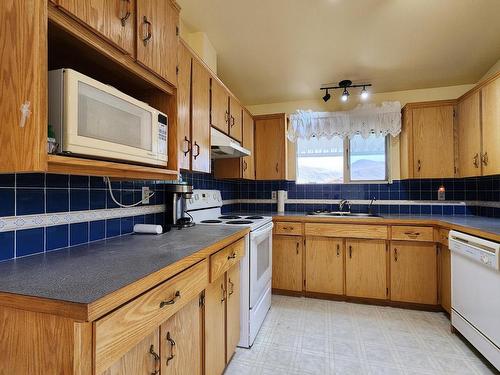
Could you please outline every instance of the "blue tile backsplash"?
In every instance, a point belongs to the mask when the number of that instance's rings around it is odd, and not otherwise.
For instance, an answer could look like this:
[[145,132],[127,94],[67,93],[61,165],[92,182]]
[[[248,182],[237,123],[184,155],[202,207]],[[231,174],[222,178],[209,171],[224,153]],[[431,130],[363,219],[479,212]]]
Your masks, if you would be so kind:
[[[372,208],[377,213],[428,215],[476,215],[500,218],[500,176],[448,179],[402,180],[387,184],[345,184],[303,185],[287,181],[261,181],[217,180],[210,174],[183,172],[181,178],[198,189],[220,189],[224,201],[223,212],[240,211],[276,211],[276,205],[271,199],[271,191],[288,190],[289,203],[285,204],[288,211],[305,211],[323,209],[337,210],[339,205],[326,202],[312,203],[302,201],[312,199],[324,201],[346,199],[360,202],[352,206],[353,212],[366,212],[368,208],[367,202],[374,197],[378,203]],[[99,210],[113,209],[118,207],[113,201],[102,178],[96,177],[47,174],[0,174],[0,218],[16,216],[16,221],[35,214],[76,214]],[[80,222],[60,224],[55,223],[43,227],[3,231],[0,219],[0,261],[132,233],[134,223],[162,223],[162,212],[131,215],[128,208],[118,217],[106,218],[96,217]],[[142,186],[149,186],[156,194],[150,201],[150,206],[163,205],[162,187],[165,182],[157,181],[113,181],[112,186],[115,197],[124,204],[130,204],[140,200]],[[446,189],[446,200],[443,204],[437,201],[437,190],[442,184]]]

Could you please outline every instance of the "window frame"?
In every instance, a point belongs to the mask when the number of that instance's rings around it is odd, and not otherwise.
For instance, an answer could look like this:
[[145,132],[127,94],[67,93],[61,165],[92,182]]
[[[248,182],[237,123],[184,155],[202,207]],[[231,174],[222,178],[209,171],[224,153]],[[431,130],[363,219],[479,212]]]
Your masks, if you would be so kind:
[[[385,180],[351,180],[350,161],[350,138],[346,137],[342,138],[343,142],[343,183],[329,183],[334,185],[349,184],[379,184],[390,183],[390,135],[385,135]],[[298,176],[299,163],[298,162],[299,154],[297,151],[295,156],[296,162],[295,161],[296,168],[296,176]],[[317,183],[305,182],[307,183],[296,183],[299,185],[320,185]],[[298,148],[298,144],[296,147]]]

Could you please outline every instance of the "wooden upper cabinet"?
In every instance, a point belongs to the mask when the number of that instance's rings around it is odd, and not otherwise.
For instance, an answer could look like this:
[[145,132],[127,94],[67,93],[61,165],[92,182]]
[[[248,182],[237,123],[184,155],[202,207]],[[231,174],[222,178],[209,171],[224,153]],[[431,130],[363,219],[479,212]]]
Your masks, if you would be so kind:
[[226,309],[227,313],[227,327],[226,352],[227,354],[226,359],[226,363],[229,362],[235,352],[240,339],[240,263],[236,264],[227,271],[227,305]]
[[191,73],[192,55],[184,44],[180,42],[179,47],[179,67],[177,91],[177,108],[178,120],[177,125],[178,147],[178,160],[179,168],[189,170],[191,167],[191,151],[192,147],[191,134]]
[[458,173],[460,177],[464,177],[477,176],[481,175],[481,141],[480,92],[476,91],[457,103],[457,123],[458,145]]
[[379,240],[349,240],[346,241],[346,296],[380,299],[387,299],[387,274],[386,245],[385,241]]
[[302,237],[296,236],[291,236],[275,235],[273,237],[272,282],[272,287],[275,289],[294,291],[302,291],[302,273],[303,241]]
[[282,113],[280,114],[257,116],[254,117],[255,125],[255,145],[254,143],[256,178],[258,180],[282,180],[287,178],[287,161],[286,157],[287,151],[286,126],[286,115]]
[[324,237],[306,237],[305,260],[306,271],[305,278],[306,282],[305,287],[305,291],[340,295],[344,294],[344,249],[343,240],[334,238]]
[[161,358],[161,373],[171,375],[183,375],[187,374],[198,375],[202,375],[202,347],[203,343],[202,318],[202,310],[199,302],[199,298],[195,298],[160,326]]
[[150,375],[160,370],[160,354],[159,333],[159,329],[156,329],[153,333],[144,339],[123,356],[109,368],[99,375]]
[[57,5],[83,22],[98,32],[119,48],[130,55],[134,55],[135,51],[135,30],[136,16],[135,11],[136,7],[135,0],[56,0]]
[[481,102],[482,124],[482,161],[483,175],[494,175],[500,173],[500,74],[498,77],[481,88]]
[[207,69],[197,60],[193,58],[192,73],[192,162],[192,170],[202,172],[210,172],[210,154],[211,150],[210,145],[210,75]]
[[242,141],[243,135],[243,125],[242,108],[238,101],[233,97],[231,96],[229,100],[229,111],[230,115],[229,126],[229,135],[233,138],[240,142]]
[[177,85],[177,80],[176,71],[178,60],[178,40],[179,10],[175,4],[169,0],[137,0],[137,61],[149,68],[175,86]]
[[251,156],[243,157],[242,162],[242,177],[245,179],[255,179],[255,165],[254,160],[255,156],[254,151],[254,122],[253,118],[250,113],[243,109],[243,147],[251,151]]
[[408,103],[403,109],[402,129],[400,146],[401,168],[401,178],[451,178],[455,176],[454,127],[454,101],[437,101],[439,102]]
[[436,245],[432,243],[400,242],[391,242],[391,300],[396,301],[437,305],[437,254]]
[[[27,0],[25,1],[11,1],[3,2],[0,8],[0,17],[2,21],[0,27],[0,60],[1,64],[0,95],[1,99],[0,112],[1,125],[0,132],[0,172],[44,171],[46,167],[47,119],[47,1]],[[23,116],[21,111],[22,105],[26,110],[27,117]]]
[[227,91],[215,78],[211,78],[211,109],[210,124],[214,127],[226,134],[229,134],[229,124],[230,120],[229,115],[229,96]]

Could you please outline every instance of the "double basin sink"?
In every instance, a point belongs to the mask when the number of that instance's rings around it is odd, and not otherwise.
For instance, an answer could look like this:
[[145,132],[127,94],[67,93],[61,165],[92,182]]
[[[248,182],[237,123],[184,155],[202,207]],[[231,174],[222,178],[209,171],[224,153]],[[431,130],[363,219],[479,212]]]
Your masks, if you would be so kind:
[[338,211],[334,211],[330,212],[311,212],[307,213],[308,216],[312,216],[331,217],[345,217],[364,218],[375,217],[379,217],[379,215],[368,213],[357,213]]

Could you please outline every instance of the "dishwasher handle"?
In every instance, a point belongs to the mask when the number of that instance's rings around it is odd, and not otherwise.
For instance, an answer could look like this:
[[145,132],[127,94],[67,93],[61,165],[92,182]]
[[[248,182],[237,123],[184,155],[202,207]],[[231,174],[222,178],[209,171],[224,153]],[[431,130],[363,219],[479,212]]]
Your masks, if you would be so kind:
[[499,247],[496,243],[480,239],[476,239],[468,235],[464,235],[460,233],[460,235],[456,235],[450,234],[449,241],[449,247],[452,253],[452,256],[457,255],[465,257],[482,265],[491,269],[498,271],[500,270],[500,264]]

